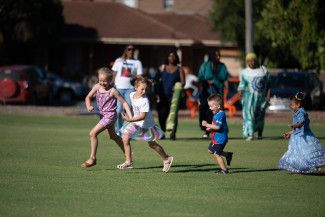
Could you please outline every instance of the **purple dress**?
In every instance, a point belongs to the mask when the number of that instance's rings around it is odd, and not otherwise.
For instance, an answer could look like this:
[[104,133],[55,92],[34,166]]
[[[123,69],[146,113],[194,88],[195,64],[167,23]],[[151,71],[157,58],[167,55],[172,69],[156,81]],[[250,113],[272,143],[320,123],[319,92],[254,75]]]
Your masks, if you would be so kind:
[[111,88],[106,92],[102,93],[97,90],[96,94],[96,98],[97,104],[100,114],[100,119],[99,123],[105,127],[107,128],[110,125],[114,124],[116,120],[117,116],[117,111],[116,113],[117,107],[117,101],[115,97],[110,95],[112,94],[111,93],[113,88]]

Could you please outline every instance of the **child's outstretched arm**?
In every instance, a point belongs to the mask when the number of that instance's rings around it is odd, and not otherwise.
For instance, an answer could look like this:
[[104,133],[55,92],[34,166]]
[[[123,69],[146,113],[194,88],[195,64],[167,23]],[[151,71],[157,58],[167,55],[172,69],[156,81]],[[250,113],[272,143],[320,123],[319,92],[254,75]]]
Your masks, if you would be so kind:
[[202,126],[203,126],[212,130],[216,131],[220,130],[220,127],[216,125],[210,124],[206,121],[202,121]]
[[98,88],[99,88],[98,84],[95,84],[91,90],[90,91],[85,98],[85,102],[88,113],[89,112],[93,111],[94,108],[91,103],[91,99],[96,93]]
[[118,91],[114,88],[112,92],[114,96],[115,96],[117,100],[119,100],[122,104],[127,113],[128,116],[131,117],[132,117],[132,113],[130,107],[123,97],[122,97]]
[[122,117],[125,121],[132,122],[140,121],[145,119],[147,112],[142,112],[138,115],[133,117],[128,117],[123,113],[122,112]]
[[303,126],[304,124],[304,122],[299,122],[301,123],[292,124],[294,125],[289,125],[289,127],[291,127],[293,129],[299,128]]
[[292,133],[292,131],[289,131],[284,133],[283,134],[282,136],[286,139],[289,139]]

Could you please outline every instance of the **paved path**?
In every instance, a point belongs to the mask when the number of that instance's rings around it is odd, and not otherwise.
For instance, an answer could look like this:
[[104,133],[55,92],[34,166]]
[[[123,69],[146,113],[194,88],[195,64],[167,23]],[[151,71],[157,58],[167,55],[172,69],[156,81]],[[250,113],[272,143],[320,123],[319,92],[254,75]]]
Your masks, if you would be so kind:
[[[35,106],[13,105],[0,105],[0,115],[14,115],[18,114],[23,115],[35,115],[54,116],[77,115],[87,115],[89,114],[86,110],[84,105],[82,103],[75,106],[62,107],[64,106]],[[290,122],[292,117],[292,112],[267,112],[266,117],[266,122],[275,122],[277,121]],[[309,111],[308,113],[310,118],[312,122],[321,123],[325,123],[325,111]],[[189,112],[186,110],[182,110],[178,113],[180,118],[189,118]],[[241,111],[236,116],[232,118],[228,118],[228,121],[241,122]],[[154,110],[154,115],[157,115]]]

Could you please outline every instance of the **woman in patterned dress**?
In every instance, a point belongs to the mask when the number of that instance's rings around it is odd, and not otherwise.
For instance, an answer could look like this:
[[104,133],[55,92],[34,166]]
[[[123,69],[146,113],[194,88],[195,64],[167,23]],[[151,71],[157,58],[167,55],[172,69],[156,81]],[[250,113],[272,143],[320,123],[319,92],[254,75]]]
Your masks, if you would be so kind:
[[243,121],[243,136],[247,141],[254,140],[254,132],[258,131],[258,139],[262,139],[263,134],[265,113],[270,97],[270,77],[266,67],[259,65],[257,61],[256,55],[253,53],[248,53],[246,56],[247,67],[241,71],[240,76],[240,83],[238,89],[241,96],[242,109]]

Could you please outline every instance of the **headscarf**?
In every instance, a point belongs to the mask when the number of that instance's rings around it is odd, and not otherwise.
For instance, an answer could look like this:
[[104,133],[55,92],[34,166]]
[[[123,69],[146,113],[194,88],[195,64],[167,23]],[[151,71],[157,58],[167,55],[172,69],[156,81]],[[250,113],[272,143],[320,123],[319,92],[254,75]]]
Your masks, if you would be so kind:
[[246,61],[252,59],[257,59],[257,57],[255,53],[247,53],[246,57]]

